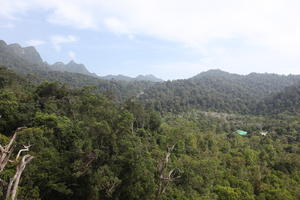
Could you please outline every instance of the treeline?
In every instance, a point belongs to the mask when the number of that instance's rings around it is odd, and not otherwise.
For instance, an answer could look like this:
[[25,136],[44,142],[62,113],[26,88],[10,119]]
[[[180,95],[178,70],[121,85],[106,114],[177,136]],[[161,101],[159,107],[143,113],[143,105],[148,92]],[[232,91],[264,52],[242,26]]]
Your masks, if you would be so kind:
[[265,113],[269,114],[273,114],[285,112],[294,113],[300,113],[300,82],[299,84],[285,88],[284,91],[277,93],[266,98],[258,105],[258,112],[262,114]]
[[148,88],[155,84],[154,82],[146,81],[125,81],[109,80],[105,80],[86,75],[81,74],[77,73],[64,72],[52,71],[35,71],[35,72],[27,74],[26,75],[27,78],[37,85],[42,83],[46,81],[58,82],[63,83],[67,85],[72,88],[79,88],[83,87],[87,85],[94,86],[95,88],[95,92],[102,94],[113,100],[116,100],[120,102],[124,102],[130,98],[135,97]]
[[[195,109],[206,111],[247,114],[272,114],[281,112],[286,110],[294,112],[298,110],[293,108],[292,102],[299,102],[299,92],[300,76],[283,76],[272,74],[257,74],[253,73],[246,76],[232,74],[218,70],[210,70],[210,71],[202,73],[190,79],[182,80],[169,81],[159,84],[154,85],[147,89],[144,94],[138,99],[149,107],[161,112],[170,112],[177,113],[189,111]],[[285,92],[283,92],[287,87],[291,87]],[[273,107],[281,107],[279,110]],[[273,103],[273,98],[276,103]]]
[[[106,80],[102,79],[87,71],[84,66],[71,62],[66,65],[62,63],[55,63],[59,66],[50,65],[43,61],[39,54],[34,47],[27,47],[23,48],[17,44],[8,45],[3,41],[0,40],[0,64],[4,65],[19,74],[25,76],[33,83],[38,85],[45,81],[57,81],[65,84],[72,88],[80,88],[87,85],[91,85],[95,86],[95,91],[120,102],[124,102],[129,99],[136,98],[148,108],[153,109],[159,112],[170,112],[175,113],[188,112],[195,109],[206,111],[247,114],[274,114],[285,111],[296,113],[299,109],[292,106],[293,102],[298,102],[299,97],[290,96],[300,92],[297,89],[300,84],[300,75],[290,75],[286,76],[273,74],[264,74],[252,73],[248,75],[240,75],[228,73],[220,70],[211,70],[199,74],[189,79],[162,82],[156,83],[148,81],[128,81]],[[283,92],[287,87],[291,87],[289,94]],[[79,73],[64,72],[65,67],[70,71]],[[53,71],[55,69],[60,71]]]
[[[29,127],[18,133],[16,149],[21,146],[31,144],[30,153],[34,158],[24,170],[18,190],[18,199],[29,200],[39,199],[48,200],[86,199],[91,200],[129,199],[182,200],[200,199],[213,200],[295,200],[299,199],[300,175],[299,121],[296,116],[279,115],[275,118],[269,118],[245,116],[228,116],[233,118],[214,117],[193,113],[180,116],[169,113],[162,119],[158,113],[133,100],[129,100],[122,103],[111,100],[103,95],[97,94],[94,87],[84,87],[70,90],[66,85],[56,82],[44,82],[38,86],[6,69],[0,68],[0,144],[6,144],[14,130],[22,126]],[[0,198],[4,199],[7,184],[15,171],[15,165],[11,162],[0,175]],[[238,126],[254,134],[244,137],[232,133]],[[269,134],[264,137],[258,133],[263,129],[269,129]]]

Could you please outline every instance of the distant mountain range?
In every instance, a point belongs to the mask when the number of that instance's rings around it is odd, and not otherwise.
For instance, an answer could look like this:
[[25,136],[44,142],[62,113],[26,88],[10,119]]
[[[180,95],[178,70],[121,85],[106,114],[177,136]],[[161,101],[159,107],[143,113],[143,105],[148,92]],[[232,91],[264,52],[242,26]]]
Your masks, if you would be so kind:
[[108,76],[104,76],[100,78],[107,80],[111,80],[128,81],[142,81],[159,82],[163,82],[164,80],[158,78],[153,75],[140,75],[134,78],[128,76],[120,75],[106,75]]
[[95,91],[106,95],[120,101],[125,101],[129,99],[134,99],[142,103],[147,106],[159,111],[175,112],[184,112],[195,109],[197,110],[218,112],[252,114],[274,114],[286,111],[293,112],[300,112],[300,75],[284,75],[252,73],[247,75],[241,75],[229,73],[221,70],[208,70],[188,79],[169,81],[164,81],[152,75],[141,75],[134,78],[122,75],[111,75],[100,77],[95,74],[89,72],[83,64],[78,64],[72,61],[66,64],[58,62],[51,65],[43,61],[41,57],[34,47],[26,47],[24,48],[17,44],[13,44],[7,45],[4,41],[0,41],[0,64],[14,71],[19,74],[27,76],[30,81],[38,84],[44,81],[57,81],[76,88],[88,85],[95,86]]
[[[144,91],[143,95],[139,95],[139,100],[143,102],[147,105],[157,110],[161,110],[169,112],[182,112],[193,109],[198,109],[206,111],[233,113],[262,113],[263,109],[266,113],[274,112],[268,109],[264,109],[266,102],[268,108],[272,108],[272,103],[276,103],[273,101],[275,97],[277,105],[281,104],[281,111],[287,108],[280,103],[286,102],[285,104],[289,106],[288,110],[296,110],[300,111],[300,106],[294,102],[297,98],[300,101],[299,95],[295,92],[300,84],[300,75],[284,75],[252,73],[248,75],[241,75],[225,72],[221,70],[210,70],[206,72],[203,72],[189,79],[169,81],[154,85]],[[292,108],[294,104],[298,106],[297,108]],[[290,86],[292,89],[287,90]],[[290,95],[294,93],[294,97]],[[285,91],[295,91],[286,93],[288,92]]]
[[62,62],[57,62],[52,65],[49,65],[49,68],[54,71],[69,72],[82,74],[91,76],[96,77],[97,77],[97,75],[93,73],[90,73],[87,69],[83,64],[76,64],[72,59],[69,63],[65,64]]
[[106,80],[127,81],[143,81],[158,82],[162,82],[163,80],[156,77],[152,75],[140,75],[134,78],[128,77],[129,76],[118,75],[98,76],[94,73],[89,72],[86,67],[82,64],[78,64],[72,60],[69,63],[65,64],[62,62],[57,62],[51,65],[43,61],[40,55],[36,49],[32,46],[28,47],[22,47],[18,44],[7,44],[2,40],[0,40],[0,64],[1,64],[10,68],[18,73],[25,74],[41,71],[53,71],[66,72],[77,73],[94,77]]

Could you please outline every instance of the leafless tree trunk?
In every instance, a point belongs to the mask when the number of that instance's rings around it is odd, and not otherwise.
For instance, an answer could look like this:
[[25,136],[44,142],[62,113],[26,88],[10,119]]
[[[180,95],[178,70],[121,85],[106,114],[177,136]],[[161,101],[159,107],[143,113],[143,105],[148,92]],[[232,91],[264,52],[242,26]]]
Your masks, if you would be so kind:
[[175,147],[175,143],[173,146],[169,147],[168,148],[167,153],[164,159],[159,163],[157,168],[159,176],[158,184],[158,188],[156,194],[156,200],[159,200],[161,196],[161,195],[165,193],[168,187],[171,182],[178,178],[180,178],[180,176],[175,176],[175,169],[168,170],[168,166],[171,154]]
[[[16,156],[15,160],[10,160],[10,158],[13,152],[14,148],[13,144],[15,141],[17,136],[17,132],[21,131],[22,130],[27,128],[25,127],[19,127],[15,132],[7,145],[3,147],[4,146],[0,145],[0,173],[4,170],[8,162],[15,163],[17,164],[16,171],[16,172],[13,178],[11,178],[8,187],[6,195],[6,199],[16,200],[17,191],[21,176],[26,166],[34,157],[28,154],[22,157],[21,161],[19,163],[19,159],[20,157],[22,152],[30,151],[28,150],[32,146],[30,145],[23,145],[24,148],[20,150]],[[0,180],[0,181],[3,185],[4,181]]]
[[77,176],[81,176],[85,174],[89,169],[91,165],[97,158],[96,154],[93,152],[90,152],[86,153],[81,159],[82,163],[83,164],[77,167],[79,168],[76,168],[76,172],[78,169]]
[[12,153],[14,148],[13,145],[14,141],[16,140],[17,132],[18,132],[22,130],[27,128],[25,127],[21,127],[17,129],[13,135],[13,136],[10,141],[9,144],[3,147],[0,143],[0,173],[2,172],[9,161],[9,159]]
[[24,155],[22,159],[20,163],[19,163],[17,167],[16,172],[13,178],[10,179],[10,183],[9,183],[7,192],[6,196],[6,200],[7,199],[15,200],[16,198],[17,191],[20,179],[23,172],[26,167],[26,166],[34,157],[30,155]]

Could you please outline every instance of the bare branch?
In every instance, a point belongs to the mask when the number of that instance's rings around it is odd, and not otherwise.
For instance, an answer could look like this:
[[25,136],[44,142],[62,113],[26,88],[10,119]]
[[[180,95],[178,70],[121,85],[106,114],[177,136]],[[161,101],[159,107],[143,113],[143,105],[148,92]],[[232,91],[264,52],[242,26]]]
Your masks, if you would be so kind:
[[[18,132],[22,130],[28,128],[26,127],[19,127],[14,133],[12,137],[7,145],[3,147],[4,146],[0,145],[0,152],[1,150],[0,159],[0,172],[2,172],[10,159],[9,159],[12,153],[14,148],[13,143],[15,142],[17,135]],[[20,156],[19,153],[17,157]]]
[[12,145],[16,138],[17,134],[17,132],[21,131],[22,130],[28,128],[26,127],[21,127],[17,128],[17,129],[13,135],[13,136],[6,148],[8,151],[10,149]]
[[[14,145],[15,139],[16,141],[17,133],[20,131],[27,128],[28,127],[19,127],[14,133],[8,144],[5,146],[0,145],[0,172],[2,172],[6,166],[8,162],[14,162],[18,164],[16,168],[16,172],[15,174],[10,180],[7,191],[6,196],[7,199],[10,199],[15,200],[16,198],[18,185],[19,185],[20,178],[26,166],[34,157],[30,155],[26,155],[22,157],[21,161],[18,163],[18,161],[20,157],[22,152],[24,152],[28,151],[31,146],[30,144],[28,145],[23,145],[24,148],[20,150],[19,151],[16,157],[15,161],[10,160],[10,158],[13,152],[15,146]],[[2,180],[0,178],[0,183],[5,184],[7,184]]]
[[78,167],[78,175],[81,176],[86,173],[89,169],[91,165],[97,158],[96,154],[94,152],[90,152],[86,154],[84,158],[83,156],[81,159],[83,163],[82,165]]
[[174,149],[176,144],[175,144],[170,147],[167,147],[167,152],[165,158],[159,163],[158,164],[157,169],[159,174],[158,189],[156,193],[156,200],[159,200],[162,194],[165,193],[170,183],[176,179],[180,177],[180,176],[175,177],[175,169],[170,169],[172,170],[168,171],[168,166],[170,159],[171,153],[172,153]]
[[20,178],[23,172],[26,167],[26,166],[34,157],[28,154],[28,155],[23,156],[22,160],[21,161],[17,167],[16,172],[13,178],[11,178],[8,188],[6,196],[7,199],[12,198],[10,199],[15,200],[16,198],[18,185],[19,185]]
[[19,158],[22,152],[29,151],[29,148],[32,146],[30,145],[25,146],[27,145],[23,145],[24,149],[19,150],[18,154],[17,155],[15,160],[17,161]]

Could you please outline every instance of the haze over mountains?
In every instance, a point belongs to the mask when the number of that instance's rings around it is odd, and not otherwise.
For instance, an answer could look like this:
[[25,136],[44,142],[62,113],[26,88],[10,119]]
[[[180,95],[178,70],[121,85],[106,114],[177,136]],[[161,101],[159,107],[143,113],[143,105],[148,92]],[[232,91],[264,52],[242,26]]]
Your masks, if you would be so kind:
[[128,76],[120,75],[109,75],[101,77],[103,79],[108,80],[112,80],[129,81],[143,81],[158,82],[162,82],[165,80],[156,77],[153,75],[150,74],[146,75],[138,75],[137,77],[133,78]]
[[[34,47],[27,47],[23,48],[17,44],[13,44],[7,45],[4,41],[0,41],[0,64],[5,66],[20,74],[30,76],[30,79],[37,82],[41,82],[45,80],[62,82],[72,87],[81,87],[87,85],[91,85],[96,86],[96,91],[100,93],[111,93],[118,101],[124,101],[130,98],[135,98],[149,107],[159,110],[170,112],[181,112],[193,109],[198,109],[206,111],[210,111],[236,113],[266,113],[279,112],[283,110],[296,111],[300,111],[300,106],[292,103],[300,98],[297,92],[300,84],[300,75],[284,75],[251,73],[247,75],[241,75],[225,72],[221,70],[208,70],[188,79],[165,81],[159,79],[152,75],[141,75],[133,78],[122,75],[111,75],[100,77],[95,74],[89,72],[83,64],[78,64],[72,61],[66,64],[61,62],[57,62],[51,65],[43,61],[41,57]],[[273,108],[275,104],[282,107],[282,101],[286,102],[284,108]],[[287,91],[293,91],[292,97]]]
[[[181,112],[192,109],[197,109],[209,111],[221,112],[254,113],[262,113],[261,105],[266,97],[268,100],[268,104],[272,104],[273,95],[285,91],[285,88],[291,86],[300,85],[300,75],[289,75],[289,76],[270,74],[264,74],[252,73],[248,75],[241,75],[233,74],[219,70],[209,70],[209,71],[201,73],[189,79],[181,80],[169,81],[154,85],[147,90],[139,98],[148,105],[158,110],[162,110],[170,112]],[[299,95],[292,100],[299,99]],[[299,110],[299,106],[294,109]],[[289,106],[293,106],[291,103]]]
[[[27,47],[22,47],[16,43],[7,45],[5,41],[0,40],[0,63],[9,67],[20,73],[28,73],[37,70],[55,71],[77,73],[82,74],[103,79],[108,80],[133,81],[145,81],[158,82],[162,82],[163,80],[156,77],[152,75],[140,75],[134,78],[126,76],[120,75],[116,75],[98,76],[94,73],[89,72],[85,65],[81,64],[78,64],[72,60],[66,64],[62,62],[57,62],[51,65],[43,61],[40,55],[35,48],[31,46]],[[21,68],[16,66],[21,64],[26,66]],[[14,62],[11,61],[14,60]]]

